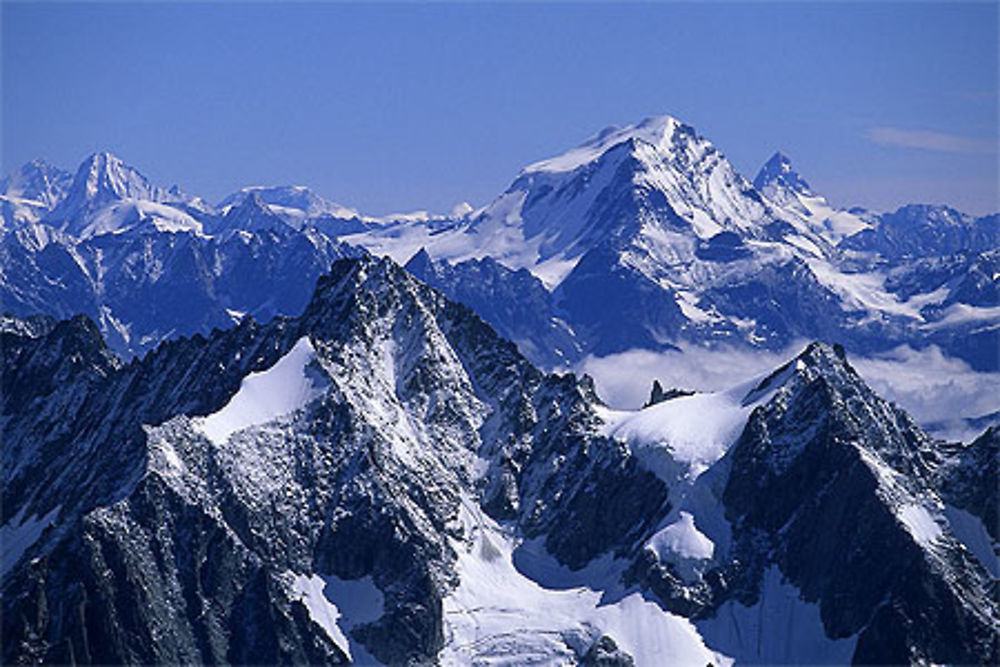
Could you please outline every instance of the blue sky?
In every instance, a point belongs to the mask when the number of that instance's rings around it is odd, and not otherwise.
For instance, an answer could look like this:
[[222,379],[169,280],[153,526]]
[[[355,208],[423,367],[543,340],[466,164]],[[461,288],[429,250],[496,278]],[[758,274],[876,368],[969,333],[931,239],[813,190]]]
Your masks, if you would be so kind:
[[23,4],[4,1],[2,5],[2,155],[4,172],[36,156],[71,169],[93,150],[112,150],[162,185],[174,184],[214,201],[244,184],[308,184],[323,196],[373,214],[424,208],[444,212],[461,199],[482,205],[502,191],[525,164],[564,151],[608,124],[624,124],[662,113],[676,115],[713,141],[749,178],[776,148],[789,154],[807,180],[837,203],[886,208],[910,201],[949,202],[974,214],[997,210],[998,3],[922,3],[502,4]]

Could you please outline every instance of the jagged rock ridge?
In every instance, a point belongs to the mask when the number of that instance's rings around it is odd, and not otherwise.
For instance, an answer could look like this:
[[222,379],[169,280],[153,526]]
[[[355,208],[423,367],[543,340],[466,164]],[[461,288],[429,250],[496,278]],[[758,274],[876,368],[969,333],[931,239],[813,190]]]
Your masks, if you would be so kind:
[[[24,550],[17,559],[4,558],[4,659],[67,662],[336,662],[368,656],[391,663],[440,657],[461,662],[525,650],[583,663],[608,654],[650,665],[653,635],[636,642],[637,613],[672,638],[658,657],[676,663],[754,659],[719,624],[768,596],[775,571],[818,613],[820,641],[839,642],[855,660],[966,662],[997,658],[998,612],[986,566],[959,533],[948,505],[988,522],[981,478],[972,474],[970,460],[996,466],[995,437],[955,452],[927,438],[910,419],[871,393],[838,351],[817,343],[769,377],[724,397],[681,396],[624,417],[605,410],[587,378],[542,374],[471,312],[382,259],[339,260],[320,281],[303,315],[172,341],[125,366],[108,352],[88,319],[4,326],[4,529],[14,529]],[[678,440],[648,442],[621,421],[661,419],[668,434],[688,409],[725,398],[743,421],[732,440],[714,438],[700,474],[675,474],[686,453]],[[481,584],[480,567],[509,578],[510,588],[545,596],[552,619],[519,611],[523,642],[502,642],[486,619],[504,612]],[[605,595],[605,606],[569,608],[550,579],[570,574]],[[375,610],[333,623],[329,606],[347,610],[346,585]],[[791,646],[792,661],[815,661],[816,655]],[[706,530],[716,543],[707,560],[703,554]]]

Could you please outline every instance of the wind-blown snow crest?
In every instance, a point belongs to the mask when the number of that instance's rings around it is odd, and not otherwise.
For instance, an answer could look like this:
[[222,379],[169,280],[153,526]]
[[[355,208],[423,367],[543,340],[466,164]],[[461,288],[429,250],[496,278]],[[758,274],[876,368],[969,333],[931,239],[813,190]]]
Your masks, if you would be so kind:
[[620,128],[612,127],[606,128],[579,146],[561,155],[534,163],[524,168],[523,172],[562,172],[571,171],[596,159],[612,147],[630,139],[637,139],[656,146],[664,146],[682,123],[673,117],[665,115],[646,119],[639,123]]
[[601,409],[599,413],[605,423],[603,434],[630,443],[636,454],[648,467],[670,483],[674,482],[678,473],[660,461],[660,451],[666,450],[672,460],[683,467],[679,474],[691,482],[722,457],[741,432],[752,410],[768,397],[769,393],[754,396],[752,402],[743,403],[754,381],[741,383],[728,390],[677,397],[634,412]]
[[260,425],[300,409],[322,394],[325,388],[307,368],[315,357],[315,351],[307,337],[302,337],[291,350],[269,369],[248,375],[242,382],[239,390],[221,410],[194,422],[194,426],[216,444],[224,444],[233,433],[253,426]]

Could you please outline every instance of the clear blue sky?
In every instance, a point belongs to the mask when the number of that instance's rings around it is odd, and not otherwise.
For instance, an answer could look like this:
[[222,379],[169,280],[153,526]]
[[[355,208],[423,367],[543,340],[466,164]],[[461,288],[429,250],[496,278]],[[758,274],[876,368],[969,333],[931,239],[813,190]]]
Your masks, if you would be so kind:
[[485,4],[21,4],[2,2],[2,155],[4,172],[36,156],[71,169],[93,150],[112,150],[162,185],[177,184],[212,201],[245,184],[308,184],[323,196],[374,214],[423,208],[444,212],[461,199],[482,205],[504,189],[522,166],[572,147],[600,128],[666,112],[682,118],[710,139],[749,177],[777,147],[790,154],[805,177],[837,203],[885,208],[911,201],[950,202],[975,214],[997,209],[998,3],[960,4],[827,4],[802,3],[570,5]]

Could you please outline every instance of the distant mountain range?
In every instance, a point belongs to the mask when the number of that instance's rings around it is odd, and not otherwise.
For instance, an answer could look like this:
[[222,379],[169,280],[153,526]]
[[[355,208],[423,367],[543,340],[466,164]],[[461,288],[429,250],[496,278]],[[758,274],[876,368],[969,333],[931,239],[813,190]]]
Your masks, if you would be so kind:
[[304,306],[313,283],[333,259],[363,252],[389,256],[453,298],[470,306],[544,368],[569,367],[588,354],[602,355],[637,348],[657,350],[684,343],[780,349],[799,339],[836,340],[857,354],[875,353],[905,344],[919,349],[931,344],[983,371],[1000,368],[996,342],[1000,321],[997,288],[1000,218],[996,215],[974,218],[944,206],[910,205],[890,213],[835,208],[809,186],[783,154],[772,156],[751,183],[735,170],[722,153],[691,127],[669,116],[622,128],[609,128],[566,154],[527,166],[494,202],[456,217],[425,215],[370,218],[297,186],[244,188],[213,206],[176,188],[161,188],[111,154],[92,155],[72,175],[35,160],[0,183],[4,227],[0,241],[0,292],[5,310],[15,315],[84,313],[95,319],[114,350],[126,355],[141,353],[174,336],[208,332],[248,315],[264,321],[275,314],[296,315]]

